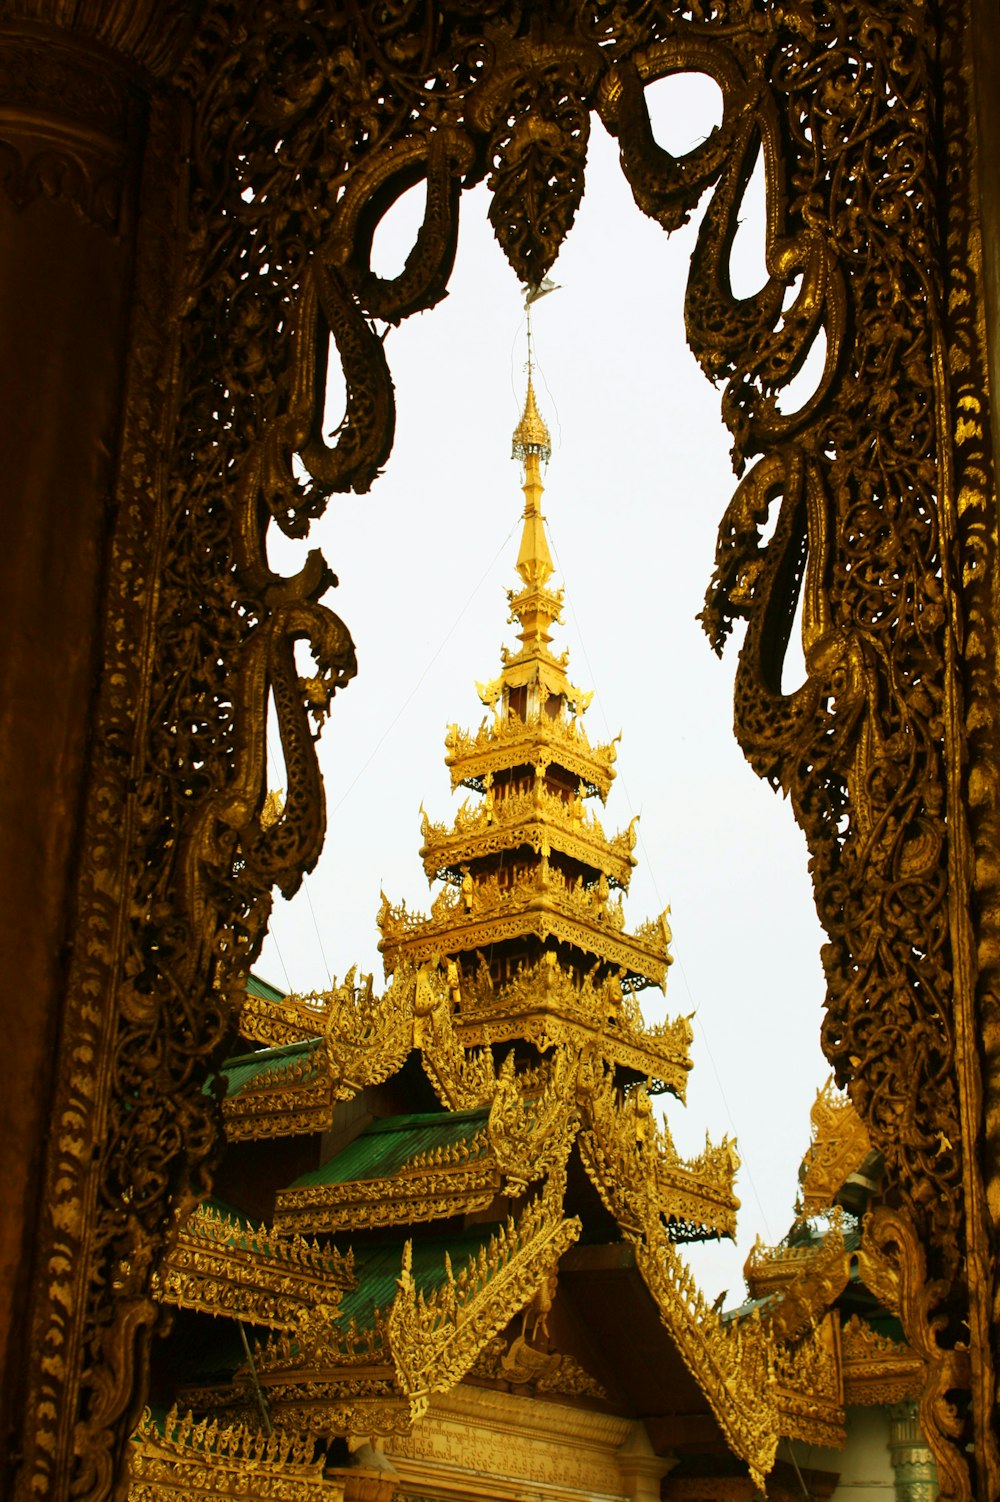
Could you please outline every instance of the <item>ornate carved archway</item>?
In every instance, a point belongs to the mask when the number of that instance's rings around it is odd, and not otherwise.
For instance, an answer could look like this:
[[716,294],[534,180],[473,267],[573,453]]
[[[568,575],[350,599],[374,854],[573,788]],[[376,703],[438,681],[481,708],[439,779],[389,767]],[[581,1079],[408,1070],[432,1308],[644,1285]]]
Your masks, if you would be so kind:
[[[994,1439],[992,1226],[996,935],[996,545],[966,16],[907,3],[547,3],[238,6],[218,0],[189,18],[151,5],[139,20],[101,23],[88,63],[96,80],[111,76],[102,46],[127,53],[139,70],[113,86],[148,112],[145,128],[102,126],[139,165],[120,187],[135,215],[111,214],[104,229],[134,247],[135,283],[111,551],[104,589],[101,688],[93,719],[72,962],[65,995],[40,1220],[18,1496],[108,1496],[141,1396],[143,1351],[156,1320],[148,1276],[175,1220],[207,1190],[218,1124],[203,1085],[226,1035],[230,1003],[262,938],[273,884],[291,894],[323,843],[323,800],[312,740],[355,662],[348,631],[321,600],[334,578],[317,552],[294,579],[275,576],[265,558],[268,526],[302,537],[333,492],[368,488],[393,446],[393,387],[378,330],[440,300],[454,260],[461,189],[488,180],[493,228],[519,278],[537,283],[553,263],[581,198],[592,112],[616,135],[637,207],[671,230],[710,194],[690,272],[686,333],[705,373],[720,382],[740,480],[724,517],[703,622],[717,651],[738,614],[749,620],[736,685],[736,732],[755,771],[786,791],[808,841],[829,988],[824,1048],[886,1157],[899,1210],[875,1231],[900,1268],[903,1322],[936,1373],[921,1410],[950,1496],[994,1495],[1000,1482]],[[643,93],[651,81],[687,69],[711,74],[724,94],[723,124],[679,161],[654,142]],[[61,196],[98,221],[106,183],[80,147],[62,142],[9,168],[8,194]],[[768,283],[754,298],[735,299],[727,276],[737,212],[759,148],[766,162]],[[427,215],[402,274],[384,282],[369,269],[374,228],[398,195],[426,178]],[[282,818],[264,827],[266,704],[274,696],[290,788]],[[817,391],[797,412],[781,411],[781,395],[819,339],[827,352]],[[800,591],[808,681],[782,696],[781,664]],[[320,430],[329,358],[342,362],[348,413],[332,445]],[[0,43],[40,77],[44,35],[21,28]],[[37,126],[39,92],[21,104],[22,135]],[[308,642],[317,670],[300,677],[292,651]]]

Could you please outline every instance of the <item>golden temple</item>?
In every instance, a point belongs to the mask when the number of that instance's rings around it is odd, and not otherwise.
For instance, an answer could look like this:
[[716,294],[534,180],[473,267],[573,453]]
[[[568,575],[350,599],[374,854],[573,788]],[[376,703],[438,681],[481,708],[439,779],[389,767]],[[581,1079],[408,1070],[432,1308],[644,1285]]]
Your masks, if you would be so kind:
[[[924,1367],[886,1311],[894,1272],[853,1228],[878,1186],[877,1160],[853,1111],[828,1091],[816,1102],[815,1139],[803,1167],[803,1215],[787,1245],[755,1249],[746,1267],[750,1302],[728,1315],[702,1299],[677,1245],[736,1234],[735,1146],[727,1140],[683,1161],[653,1097],[684,1099],[693,1033],[686,1018],[647,1025],[637,995],[666,981],[671,937],[666,915],[628,932],[622,905],[634,863],[634,829],[608,837],[584,803],[606,799],[614,776],[615,746],[591,744],[581,724],[589,702],[550,647],[562,613],[540,500],[550,445],[529,372],[527,396],[512,448],[525,476],[518,587],[507,596],[520,647],[503,651],[500,675],[478,689],[489,715],[474,736],[450,727],[445,741],[452,786],[471,793],[448,826],[423,820],[422,863],[438,893],[425,917],[383,898],[378,918],[387,989],[353,973],[331,990],[297,997],[251,980],[239,1018],[246,1051],[228,1059],[218,1077],[228,1149],[215,1177],[215,1197],[187,1217],[153,1285],[156,1298],[176,1311],[174,1331],[154,1361],[150,1407],[133,1441],[131,1502],[163,1502],[179,1496],[469,1501],[539,1495],[554,1501],[791,1497],[794,1477],[781,1445],[830,1456],[845,1444],[848,1406],[903,1403],[909,1417]],[[831,1496],[838,1472],[811,1467],[809,1495]],[[865,1185],[848,1211],[844,1185]]]
[[[996,1],[757,0],[321,5],[304,0],[8,0],[0,9],[0,472],[3,476],[0,921],[6,963],[0,1241],[0,1492],[18,1502],[120,1502],[130,1487],[145,1496],[491,1495],[743,1496],[764,1472],[770,1494],[828,1496],[834,1473],[860,1502],[865,1478],[849,1461],[860,1416],[892,1413],[876,1492],[974,1502],[1000,1499],[1000,537],[996,456],[1000,448],[1000,20]],[[497,242],[519,282],[539,288],[574,230],[594,127],[609,133],[628,193],[607,213],[670,232],[692,224],[683,329],[731,436],[735,486],[714,502],[718,546],[701,622],[715,651],[745,627],[735,682],[733,734],[803,834],[824,947],[823,1051],[858,1120],[826,1099],[803,1183],[803,1213],[775,1259],[755,1258],[752,1307],[723,1321],[680,1286],[671,1236],[707,1229],[726,1209],[713,1173],[673,1162],[648,1089],[681,1090],[684,1040],[647,1037],[635,995],[666,960],[656,932],[616,930],[615,888],[628,861],[570,801],[607,790],[611,769],[568,721],[506,722],[449,742],[453,773],[479,795],[470,827],[424,840],[446,900],[424,923],[386,910],[388,992],[346,982],[318,1002],[280,996],[250,980],[277,890],[289,898],[321,854],[327,820],[315,738],[359,668],[350,629],[327,602],[336,575],[318,548],[288,575],[276,570],[275,534],[302,540],[334,495],[366,493],[392,457],[397,418],[389,330],[437,307],[452,284],[460,217],[481,185]],[[465,1113],[449,1140],[374,1142],[379,1181],[399,1183],[396,1218],[347,1234],[279,1229],[276,1202],[386,1119]],[[720,97],[712,128],[694,142],[658,129],[654,96],[694,73]],[[730,267],[758,161],[766,197],[761,277],[746,296]],[[425,208],[401,270],[382,276],[372,246],[395,203],[416,188]],[[644,1317],[583,1338],[600,1298],[572,1326],[573,1278],[637,1299]],[[526,1347],[583,1370],[574,1394],[512,1380]],[[285,1206],[304,1228],[320,1199],[365,1202],[365,1174],[342,1162],[344,1188]],[[501,850],[531,830],[517,907],[503,908]],[[285,803],[268,798],[269,705],[275,705],[286,776]],[[370,521],[353,582],[375,578],[386,542]],[[495,958],[522,971],[490,974],[486,932],[508,918]],[[327,375],[344,382],[344,418],[330,431]],[[939,1481],[928,1474],[911,1401],[916,1390]],[[560,686],[537,638],[524,669]],[[540,1174],[509,1144],[549,1141]],[[804,663],[789,693],[781,683],[797,635]],[[843,1207],[839,1233],[814,1211],[828,1197]],[[805,1448],[841,1424],[845,1450]],[[243,1007],[243,1052],[224,1064]],[[636,274],[618,247],[609,280]],[[570,785],[535,775],[546,755]],[[462,928],[451,974],[443,937]],[[472,1433],[482,1466],[462,1472]]]

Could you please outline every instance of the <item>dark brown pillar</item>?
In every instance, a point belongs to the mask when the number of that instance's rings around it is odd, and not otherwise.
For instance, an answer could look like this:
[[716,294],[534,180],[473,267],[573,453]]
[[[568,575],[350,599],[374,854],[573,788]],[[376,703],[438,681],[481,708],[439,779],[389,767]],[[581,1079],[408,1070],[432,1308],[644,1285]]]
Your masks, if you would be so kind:
[[73,939],[72,901],[87,764],[91,706],[100,666],[101,599],[119,433],[133,259],[134,201],[142,126],[140,95],[112,53],[66,34],[28,27],[0,27],[0,716],[0,974],[2,978],[0,1113],[4,1194],[0,1228],[0,1393],[3,1438],[20,1427],[27,1292],[31,1281],[45,1275],[33,1255],[37,1193],[46,1143],[63,993]]

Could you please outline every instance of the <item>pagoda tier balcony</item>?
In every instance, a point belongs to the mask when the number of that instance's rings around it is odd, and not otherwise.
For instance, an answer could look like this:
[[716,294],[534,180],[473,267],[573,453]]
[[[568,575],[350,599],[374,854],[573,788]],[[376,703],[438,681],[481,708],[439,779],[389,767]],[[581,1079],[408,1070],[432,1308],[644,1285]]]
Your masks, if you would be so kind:
[[701,1242],[712,1236],[735,1239],[739,1201],[732,1189],[733,1167],[733,1150],[727,1141],[721,1147],[709,1145],[698,1159],[688,1162],[679,1159],[662,1164],[658,1169],[657,1183],[664,1207],[664,1215],[669,1217],[669,1230],[672,1242]]
[[494,945],[529,937],[560,942],[621,973],[623,988],[634,991],[649,985],[664,986],[669,963],[669,929],[664,919],[644,924],[632,935],[625,933],[622,902],[607,899],[607,883],[590,889],[567,878],[543,856],[539,865],[517,874],[509,885],[501,885],[496,875],[477,882],[466,876],[460,888],[446,887],[433,903],[430,917],[409,912],[404,904],[393,907],[384,895],[378,918],[386,974],[390,974],[401,956],[419,965],[443,954],[451,956],[487,951]]
[[603,1057],[611,1064],[647,1080],[650,1094],[671,1093],[683,1102],[691,1066],[690,1048],[693,1036],[690,1022],[686,1017],[668,1018],[653,1026],[645,1022],[636,995],[624,990],[618,976],[599,977],[597,963],[589,974],[577,978],[558,962],[554,951],[547,950],[538,961],[523,963],[509,980],[497,985],[484,961],[473,971],[465,972],[452,992],[456,1008],[451,1022],[456,1037],[467,1050],[524,1039],[544,1052],[554,1046],[566,1046]]
[[450,726],[445,739],[446,763],[450,770],[452,790],[463,785],[480,792],[485,790],[487,775],[521,766],[544,766],[556,764],[564,768],[582,785],[585,796],[599,796],[605,802],[615,775],[616,747],[614,743],[592,746],[578,718],[539,716],[526,721],[513,716],[483,724],[475,734]]
[[472,809],[463,804],[451,826],[430,823],[424,815],[422,857],[427,878],[461,882],[462,867],[526,845],[539,855],[546,846],[597,872],[603,872],[611,884],[626,891],[634,865],[635,823],[608,840],[598,819],[584,812],[581,799],[566,800],[538,785],[531,791],[494,798],[488,789],[486,802]]

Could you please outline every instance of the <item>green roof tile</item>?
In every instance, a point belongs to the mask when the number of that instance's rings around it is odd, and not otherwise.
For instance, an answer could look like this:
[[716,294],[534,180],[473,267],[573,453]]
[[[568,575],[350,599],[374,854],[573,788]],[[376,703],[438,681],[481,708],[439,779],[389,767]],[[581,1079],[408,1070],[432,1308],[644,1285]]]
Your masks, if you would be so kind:
[[[392,1242],[366,1248],[355,1256],[354,1271],[358,1281],[358,1288],[343,1295],[339,1311],[345,1324],[353,1318],[360,1329],[371,1325],[374,1310],[387,1309],[395,1297],[402,1266],[403,1242]],[[446,1281],[446,1255],[450,1256],[455,1278],[497,1231],[498,1224],[478,1225],[473,1231],[447,1238],[416,1239],[413,1244],[412,1274],[417,1290],[427,1296],[443,1286]]]
[[270,1075],[278,1076],[295,1062],[306,1063],[322,1042],[319,1038],[313,1038],[278,1047],[265,1049],[232,1058],[226,1061],[220,1073],[226,1084],[226,1096],[230,1098],[238,1094],[252,1080],[259,1080],[261,1076]]
[[442,1147],[454,1147],[471,1140],[488,1118],[487,1108],[469,1111],[422,1113],[386,1118],[369,1126],[349,1145],[327,1162],[297,1179],[290,1187],[297,1188],[344,1183],[355,1180],[389,1177],[396,1173],[417,1155]]
[[248,993],[266,1000],[280,1001],[285,999],[286,993],[258,976],[251,974],[248,979],[245,988]]

